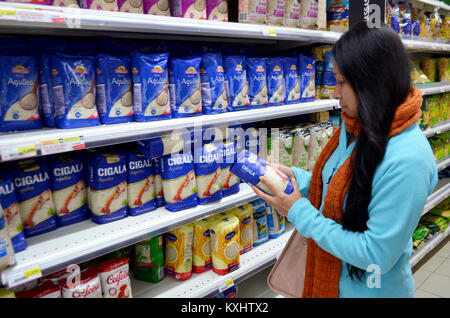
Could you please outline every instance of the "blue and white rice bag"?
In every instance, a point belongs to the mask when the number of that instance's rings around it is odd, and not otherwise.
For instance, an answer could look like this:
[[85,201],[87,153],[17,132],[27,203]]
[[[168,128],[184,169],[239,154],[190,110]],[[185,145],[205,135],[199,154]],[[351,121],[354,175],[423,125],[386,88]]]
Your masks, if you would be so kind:
[[272,58],[266,58],[267,78],[269,104],[269,106],[273,106],[280,105],[284,104],[285,100],[284,78],[283,63],[283,58],[279,57],[274,57]]
[[286,98],[285,103],[287,104],[298,103],[300,98],[300,79],[298,73],[298,67],[297,65],[298,61],[296,57],[283,57],[283,70],[284,76],[285,98]]
[[166,155],[161,158],[161,174],[163,191],[167,210],[174,212],[190,208],[197,206],[197,195],[194,162],[192,152],[185,153],[187,154],[182,153]]
[[86,188],[84,178],[84,166],[81,158],[68,154],[63,154],[52,157],[50,164],[50,181],[53,200],[57,218],[57,223],[59,227],[68,225],[88,219],[89,217],[87,202]]
[[211,52],[202,54],[200,73],[201,77],[203,113],[206,114],[214,114],[226,112],[228,108],[228,99],[227,92],[225,88],[225,78],[223,64],[223,59],[221,53],[216,53]]
[[334,73],[333,59],[333,55],[331,50],[330,50],[325,53],[324,60],[324,67],[322,77],[322,81],[320,89],[320,98],[323,99],[327,99],[332,98],[332,96],[336,86],[336,79]]
[[172,118],[169,94],[168,65],[169,53],[153,54],[143,54],[135,51],[131,56],[133,79],[133,97],[134,119],[141,122],[168,119]]
[[240,188],[239,183],[240,185],[240,179],[230,171],[231,166],[236,162],[236,158],[235,141],[225,141],[223,144],[223,159],[221,164],[222,186],[222,193],[223,197],[231,195],[239,192]]
[[100,124],[99,116],[95,101],[95,58],[88,56],[74,56],[57,53],[51,57],[52,79],[52,89],[55,106],[55,123],[58,128],[74,128],[91,126],[95,126]]
[[267,212],[265,203],[262,199],[259,199],[249,202],[253,207],[253,245],[254,247],[266,242],[269,240],[269,235],[267,217]]
[[128,198],[127,193],[127,159],[125,154],[117,152],[112,153],[102,152],[93,152],[89,154],[89,168],[90,176],[89,185],[90,189],[89,200],[89,205],[92,215],[91,217],[93,222],[100,224],[108,223],[114,221],[127,217]]
[[299,55],[298,58],[299,69],[300,81],[300,102],[307,102],[314,101],[316,96],[315,83],[315,60],[314,58],[302,55]]
[[15,193],[14,185],[11,177],[6,175],[0,174],[0,206],[3,210],[3,213],[6,219],[8,230],[15,253],[26,249],[28,245],[26,241],[23,226]]
[[237,155],[236,163],[231,167],[230,171],[245,182],[257,187],[262,191],[270,195],[272,195],[271,191],[260,181],[260,177],[264,177],[272,182],[273,185],[286,194],[292,193],[294,189],[291,181],[289,177],[279,170],[270,165],[264,160],[260,158],[255,154],[248,151],[244,151]]
[[250,104],[251,108],[265,107],[268,103],[268,95],[266,73],[266,64],[264,58],[248,57],[246,61],[247,66],[248,92]]
[[132,86],[131,63],[129,57],[118,57],[102,54],[98,54],[96,64],[96,103],[100,118],[102,124],[107,124],[127,122],[133,121],[133,101]]
[[226,77],[226,80],[228,84],[227,89],[228,102],[229,106],[229,111],[234,111],[245,110],[249,109],[250,102],[248,94],[248,84],[246,70],[246,57],[242,55],[231,55],[229,56],[224,56],[224,65]]
[[204,204],[222,199],[222,178],[221,163],[223,159],[223,143],[208,143],[199,148],[194,149],[194,166],[197,192],[198,204]]
[[39,108],[39,63],[37,58],[33,56],[0,56],[0,127],[0,131],[8,131],[25,130],[42,128],[42,123]]
[[284,216],[279,214],[276,210],[266,203],[266,211],[268,230],[269,238],[272,239],[278,238],[285,230],[285,218]]
[[163,186],[162,187],[161,167],[161,158],[158,158],[152,159],[154,169],[155,187],[156,197],[156,201],[157,207],[161,207],[166,205],[164,197]]
[[173,153],[177,153],[185,149],[190,149],[191,137],[191,133],[183,134],[174,132],[174,133],[153,138],[144,140],[137,141],[137,146],[139,151],[148,158],[156,158]]
[[30,237],[42,234],[53,230],[57,228],[55,209],[52,196],[49,172],[49,168],[47,164],[44,160],[27,159],[12,163],[11,168],[13,172],[13,180],[16,191],[17,200],[22,221],[23,221],[25,237]]
[[127,188],[128,200],[128,215],[135,216],[155,210],[157,207],[155,185],[155,180],[153,170],[152,160],[139,153],[134,151],[127,152],[128,167],[127,170],[127,182],[128,190]]
[[177,118],[188,117],[202,114],[202,98],[200,72],[201,56],[194,56],[196,57],[177,58],[173,58],[170,60],[169,83],[170,95],[172,110],[172,117]]

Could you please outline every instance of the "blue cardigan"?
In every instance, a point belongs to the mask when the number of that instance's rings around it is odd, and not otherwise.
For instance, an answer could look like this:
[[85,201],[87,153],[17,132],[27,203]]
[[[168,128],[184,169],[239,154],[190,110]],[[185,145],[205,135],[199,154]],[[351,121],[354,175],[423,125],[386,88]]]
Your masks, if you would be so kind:
[[[297,201],[288,211],[288,219],[304,237],[311,238],[324,250],[342,260],[342,267],[339,285],[339,297],[361,298],[366,297],[414,297],[414,282],[409,261],[412,253],[412,235],[417,225],[427,199],[436,185],[438,179],[435,161],[430,145],[420,128],[415,124],[389,140],[384,158],[377,168],[373,179],[371,200],[368,208],[369,218],[366,232],[354,232],[343,229],[341,225],[322,215],[323,203],[328,185],[327,183],[334,170],[341,166],[354,149],[355,141],[347,147],[347,133],[343,122],[338,146],[326,163],[322,172],[323,189],[322,198],[322,205],[318,211],[308,200],[311,174],[298,168],[293,168],[303,198]],[[349,278],[346,264],[351,264],[367,271],[365,278],[360,281]]]

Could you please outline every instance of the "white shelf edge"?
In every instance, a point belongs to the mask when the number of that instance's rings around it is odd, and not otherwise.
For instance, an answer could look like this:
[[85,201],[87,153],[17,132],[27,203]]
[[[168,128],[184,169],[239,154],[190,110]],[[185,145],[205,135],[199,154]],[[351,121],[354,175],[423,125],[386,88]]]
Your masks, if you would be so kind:
[[450,231],[450,226],[448,226],[445,232],[440,232],[434,235],[431,240],[427,242],[412,255],[410,260],[410,264],[412,268],[415,266],[429,253],[440,243],[449,235]]
[[422,216],[429,212],[432,209],[437,205],[447,198],[450,194],[450,183],[447,183],[447,184],[438,190],[432,193],[428,198],[423,211]]
[[438,82],[434,83],[416,84],[415,85],[418,89],[419,88],[424,96],[429,95],[438,94],[448,92],[450,91],[450,82]]
[[423,132],[427,138],[431,137],[435,135],[443,133],[449,130],[450,130],[450,120],[447,120],[447,121],[440,123],[439,123],[434,127],[425,129]]
[[252,276],[261,270],[273,264],[283,249],[294,229],[293,225],[286,223],[286,231],[279,237],[268,241],[254,248],[250,251],[240,256],[240,267],[234,271],[226,275],[219,275],[210,270],[206,272],[198,274],[192,274],[192,277],[184,281],[178,281],[171,277],[165,277],[160,283],[149,283],[132,278],[132,287],[133,297],[138,298],[176,298],[180,297],[199,298],[212,296],[218,292],[218,283],[232,278],[235,284],[238,284],[244,280]]
[[450,156],[447,156],[447,157],[439,161],[437,161],[437,170],[439,171],[443,170],[449,166],[450,164]]

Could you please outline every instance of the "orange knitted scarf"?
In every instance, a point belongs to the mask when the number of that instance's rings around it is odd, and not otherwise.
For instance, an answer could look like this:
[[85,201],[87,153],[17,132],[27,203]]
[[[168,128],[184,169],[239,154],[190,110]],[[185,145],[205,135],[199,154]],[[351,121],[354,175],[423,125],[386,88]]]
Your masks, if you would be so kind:
[[[303,298],[337,298],[341,271],[341,260],[321,249],[312,239],[308,239],[307,257],[304,287],[303,294]],[[343,211],[344,199],[350,185],[352,176],[354,151],[336,172],[331,181],[324,199],[323,213],[324,217],[329,218],[340,224]],[[397,108],[392,125],[390,130],[389,137],[398,134],[419,120],[421,115],[422,95],[420,90],[414,87],[404,102]],[[323,188],[322,181],[322,170],[328,159],[337,147],[339,143],[340,128],[328,142],[315,164],[312,174],[310,189],[309,199],[311,203],[316,209],[320,209]],[[357,137],[361,129],[361,122],[356,118],[351,118],[342,113],[342,118],[345,122],[347,132],[352,133]]]

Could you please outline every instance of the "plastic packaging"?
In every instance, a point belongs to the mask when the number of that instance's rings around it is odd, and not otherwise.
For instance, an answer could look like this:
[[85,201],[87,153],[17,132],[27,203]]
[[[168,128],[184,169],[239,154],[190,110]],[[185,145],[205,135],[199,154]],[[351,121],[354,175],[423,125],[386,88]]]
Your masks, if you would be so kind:
[[349,0],[327,0],[327,23],[329,31],[344,32],[349,29]]
[[234,216],[228,215],[225,217],[219,218],[212,222],[210,226],[211,247],[212,255],[213,271],[220,275],[225,275],[239,268],[240,264],[240,230],[239,219]]
[[156,283],[165,278],[165,268],[163,235],[161,235],[138,243],[134,245],[134,268],[133,272],[136,279]]
[[249,99],[251,107],[262,107],[268,105],[268,96],[266,76],[266,64],[264,58],[258,58],[249,57],[247,60],[247,67],[248,91]]
[[143,0],[117,0],[118,10],[118,11],[123,12],[142,14],[143,12]]
[[298,73],[298,61],[296,57],[283,57],[283,71],[284,77],[285,99],[285,103],[288,104],[294,103],[298,103],[300,98],[300,79]]
[[228,0],[206,0],[206,9],[207,19],[209,20],[227,22],[228,20]]
[[268,1],[267,2],[267,20],[266,20],[268,25],[276,26],[280,26],[283,24],[283,20],[285,11],[285,0],[270,0]]
[[206,0],[171,0],[172,16],[177,17],[187,18],[194,19],[201,19],[205,20],[207,18],[206,11]]
[[207,219],[203,219],[194,223],[194,234],[192,250],[193,250],[193,273],[201,273],[206,271],[212,269],[212,259],[210,241],[210,223]]
[[144,14],[156,15],[165,16],[169,16],[171,15],[170,6],[170,0],[143,0],[143,8]]
[[166,274],[178,280],[185,280],[191,277],[192,273],[192,247],[194,231],[194,224],[188,224],[188,225],[169,231],[166,235],[165,258],[165,266]]
[[266,4],[267,4],[266,0],[239,0],[239,15],[238,19],[239,23],[262,24],[266,24]]
[[6,220],[3,214],[3,210],[0,205],[0,271],[11,265],[15,265],[15,256],[12,243],[10,237]]
[[223,143],[209,143],[200,148],[194,149],[194,165],[198,204],[204,204],[219,200],[222,198],[222,186],[221,165],[223,154]]
[[268,100],[269,106],[281,105],[284,104],[285,100],[283,65],[284,65],[282,57],[276,57],[272,58],[266,58],[267,78],[267,82]]
[[308,57],[303,55],[299,55],[298,59],[300,80],[300,102],[307,102],[314,101],[316,97],[315,92],[316,92],[315,87],[315,62],[314,58]]
[[129,258],[118,258],[114,259],[106,260],[97,266],[99,273],[101,284],[102,298],[132,298],[131,283],[129,276]]
[[200,76],[201,74],[201,86],[203,109],[203,114],[214,114],[226,112],[228,108],[228,98],[225,86],[225,78],[223,64],[223,59],[221,53],[206,52],[202,54],[201,61]]
[[285,4],[285,8],[283,20],[283,26],[290,27],[298,27],[299,25],[300,9],[300,2],[297,0],[284,0]]
[[117,0],[78,0],[80,7],[80,8],[107,11],[115,11],[115,12],[119,11],[118,6]]
[[226,78],[228,85],[228,90],[227,95],[229,98],[228,102],[230,111],[246,110],[249,109],[249,105],[250,103],[248,93],[248,84],[246,72],[246,57],[241,55],[232,55],[230,56],[224,56],[224,63]]

